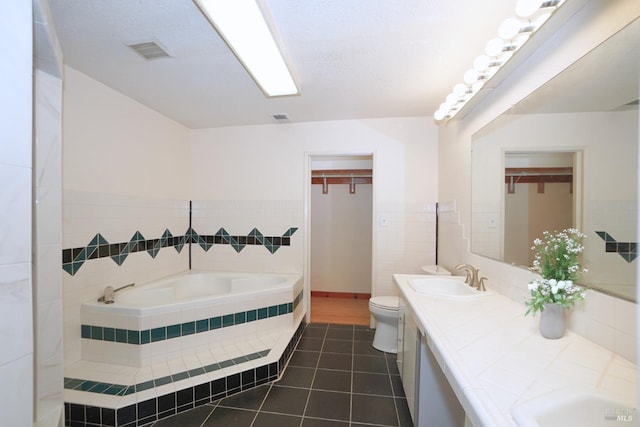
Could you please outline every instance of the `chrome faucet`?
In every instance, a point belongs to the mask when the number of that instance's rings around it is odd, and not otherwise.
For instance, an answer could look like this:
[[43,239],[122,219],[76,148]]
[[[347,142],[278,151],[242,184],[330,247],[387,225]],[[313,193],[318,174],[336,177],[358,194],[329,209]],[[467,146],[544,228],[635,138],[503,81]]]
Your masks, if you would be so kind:
[[469,286],[473,287],[481,291],[485,291],[486,289],[484,285],[484,281],[486,278],[479,279],[478,274],[479,270],[468,264],[461,264],[455,267],[458,270],[462,270],[466,271],[466,276],[465,283],[469,284]]
[[135,282],[115,289],[111,286],[107,286],[102,297],[98,298],[97,302],[102,302],[106,304],[111,304],[115,302],[115,293],[126,288],[132,287],[135,286]]

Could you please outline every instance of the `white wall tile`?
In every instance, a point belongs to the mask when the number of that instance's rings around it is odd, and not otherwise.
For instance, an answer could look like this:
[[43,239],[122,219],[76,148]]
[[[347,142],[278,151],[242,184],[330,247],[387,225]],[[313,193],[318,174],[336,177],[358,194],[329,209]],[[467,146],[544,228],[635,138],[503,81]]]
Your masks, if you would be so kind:
[[0,366],[7,364],[17,359],[22,358],[33,353],[32,296],[30,274],[30,264],[15,264],[11,265],[0,265],[0,311],[4,320],[0,329],[0,340],[3,344],[0,348]]
[[2,382],[0,382],[0,409],[2,412],[2,421],[4,425],[11,426],[31,426],[33,423],[33,364],[32,354],[27,355],[5,364],[0,364],[0,378],[2,378]]
[[0,163],[0,180],[3,184],[0,188],[0,204],[3,208],[2,221],[0,225],[0,241],[5,242],[0,247],[0,265],[31,262],[31,168],[8,166]]

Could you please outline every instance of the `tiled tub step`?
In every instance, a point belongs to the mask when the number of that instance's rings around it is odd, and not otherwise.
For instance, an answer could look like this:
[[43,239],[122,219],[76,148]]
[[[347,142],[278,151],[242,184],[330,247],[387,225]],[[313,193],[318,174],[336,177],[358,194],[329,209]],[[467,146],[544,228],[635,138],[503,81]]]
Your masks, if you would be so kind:
[[[208,364],[204,364],[188,369],[178,369],[173,372],[153,373],[153,378],[142,381],[136,381],[140,376],[135,373],[135,368],[121,367],[124,371],[120,376],[113,375],[114,381],[101,381],[93,379],[81,378],[72,368],[65,379],[65,425],[71,427],[126,427],[143,426],[154,421],[275,380],[280,376],[306,325],[301,317],[297,327],[269,349],[251,352]],[[127,374],[132,374],[131,381],[120,381],[116,379],[126,378]]]

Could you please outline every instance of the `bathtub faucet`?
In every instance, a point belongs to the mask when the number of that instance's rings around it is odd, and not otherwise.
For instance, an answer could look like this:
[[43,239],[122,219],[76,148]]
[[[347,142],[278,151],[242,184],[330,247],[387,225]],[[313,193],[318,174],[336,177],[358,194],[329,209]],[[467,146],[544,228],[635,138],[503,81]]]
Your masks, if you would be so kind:
[[101,302],[102,302],[106,304],[111,304],[115,302],[115,293],[126,288],[132,287],[135,286],[135,282],[115,289],[111,286],[107,286],[105,289],[103,296],[102,296],[96,301]]

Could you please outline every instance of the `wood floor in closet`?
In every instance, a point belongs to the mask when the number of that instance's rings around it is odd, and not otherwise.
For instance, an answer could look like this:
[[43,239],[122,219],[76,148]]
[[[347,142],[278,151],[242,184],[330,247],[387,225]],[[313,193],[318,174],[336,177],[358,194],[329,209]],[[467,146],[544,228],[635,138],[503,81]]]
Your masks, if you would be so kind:
[[327,297],[321,297],[311,296],[311,323],[318,323],[342,324],[353,325],[359,325],[370,326],[370,316],[368,304],[368,299],[339,298]]

